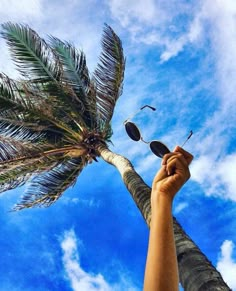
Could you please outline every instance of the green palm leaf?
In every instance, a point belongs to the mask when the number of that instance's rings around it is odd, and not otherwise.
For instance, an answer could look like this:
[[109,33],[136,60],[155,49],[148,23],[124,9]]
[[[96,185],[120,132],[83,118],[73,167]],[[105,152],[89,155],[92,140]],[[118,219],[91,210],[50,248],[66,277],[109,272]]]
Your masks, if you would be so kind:
[[34,156],[38,154],[42,150],[50,148],[49,144],[44,141],[42,133],[33,133],[26,128],[22,126],[13,126],[7,123],[3,122],[0,125],[0,163],[6,162],[15,159],[19,158],[23,156]]
[[22,84],[11,79],[7,76],[3,74],[0,74],[0,99],[1,111],[9,109],[16,108],[20,109],[23,111],[28,108],[29,110],[30,104],[31,106],[29,98],[26,97],[26,95],[22,94],[22,90],[20,90],[18,86],[19,84],[22,88]]
[[97,128],[96,100],[96,91],[92,90],[92,85],[90,81],[88,69],[86,63],[86,58],[83,52],[79,52],[73,45],[67,42],[63,42],[57,38],[51,36],[50,41],[51,45],[54,49],[58,56],[61,63],[63,67],[63,73],[61,78],[65,84],[69,84],[72,89],[74,93],[71,97],[69,101],[73,102],[73,106],[76,110],[78,115],[82,115],[86,126],[90,129]]
[[79,97],[82,93],[85,96],[89,88],[90,81],[88,69],[86,63],[86,58],[83,52],[79,52],[73,45],[67,42],[64,42],[57,38],[50,36],[50,43],[52,47],[55,51],[63,67],[63,72],[62,79],[66,82],[72,85],[74,89],[78,94]]
[[67,136],[71,139],[80,140],[80,133],[83,127],[77,125],[84,122],[72,111],[67,111],[68,106],[60,102],[55,95],[57,93],[63,96],[63,91],[58,90],[58,86],[54,86],[53,95],[51,95],[38,88],[37,84],[33,84],[29,82],[17,82],[12,80],[6,76],[0,74],[0,120],[4,120],[16,125],[21,122],[26,126],[37,132],[42,129],[52,132],[52,131],[57,132],[61,135],[63,134]]
[[[23,82],[15,81],[11,79],[6,75],[0,74],[0,117],[8,117],[11,115],[13,120],[17,119],[20,120],[32,120],[36,119],[41,120],[50,120],[52,117],[52,110],[49,110],[52,106],[47,106],[45,99],[45,95],[38,89],[36,85],[31,84],[28,82]],[[48,110],[41,110],[46,108]]]
[[125,64],[125,58],[124,60],[122,45],[120,40],[110,26],[105,25],[104,33],[102,41],[102,46],[103,50],[100,57],[100,62],[97,68],[94,73],[94,77],[96,82],[97,92],[97,102],[99,114],[100,118],[107,124],[109,123],[112,117],[115,105],[117,100],[122,93],[122,85],[124,76]]
[[6,39],[8,45],[14,62],[15,62],[20,73],[27,78],[35,81],[46,82],[53,80],[55,81],[59,79],[60,73],[60,67],[57,59],[52,49],[48,46],[44,40],[40,38],[36,32],[27,26],[25,26],[8,22],[2,25],[2,30],[1,34],[4,39]]
[[22,163],[22,161],[21,160],[17,160],[6,165],[7,164],[0,164],[0,193],[5,192],[3,191],[11,190],[15,188],[25,184],[31,177],[31,176],[39,173],[43,171],[49,171],[53,166],[54,168],[57,162],[54,161],[50,159],[43,157],[39,159],[40,158],[36,158],[30,157]]
[[49,206],[53,203],[60,198],[64,191],[75,183],[78,176],[81,172],[85,165],[83,159],[79,158],[72,158],[59,164],[51,170],[38,175],[32,179],[21,202],[15,206],[14,210],[20,210],[26,208],[30,208],[38,206]]

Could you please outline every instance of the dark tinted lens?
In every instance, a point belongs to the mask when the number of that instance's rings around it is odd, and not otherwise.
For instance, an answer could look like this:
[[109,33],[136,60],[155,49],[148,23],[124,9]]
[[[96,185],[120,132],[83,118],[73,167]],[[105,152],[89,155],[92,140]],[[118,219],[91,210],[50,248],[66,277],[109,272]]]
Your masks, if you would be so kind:
[[157,141],[153,141],[150,143],[150,147],[153,153],[157,156],[161,158],[163,158],[164,155],[171,152],[170,151],[162,142]]
[[126,124],[125,122],[125,128],[128,135],[131,139],[135,141],[139,141],[141,137],[139,130],[135,124],[131,122],[127,122]]

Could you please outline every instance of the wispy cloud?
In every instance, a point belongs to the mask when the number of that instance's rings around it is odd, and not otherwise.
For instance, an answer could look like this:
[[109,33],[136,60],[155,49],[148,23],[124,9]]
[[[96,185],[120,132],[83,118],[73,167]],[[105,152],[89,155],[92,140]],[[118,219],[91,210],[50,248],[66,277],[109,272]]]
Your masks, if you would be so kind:
[[182,202],[178,204],[177,204],[174,209],[174,213],[175,215],[178,214],[186,208],[188,207],[188,203],[186,202]]
[[202,156],[193,163],[191,170],[192,174],[192,178],[203,186],[207,195],[221,196],[223,198],[227,198],[236,201],[236,191],[235,172],[234,172],[236,160],[236,154],[231,154],[233,155],[228,155],[218,161],[213,158],[209,156]]
[[[141,0],[136,1],[134,0],[110,0],[108,4],[112,14],[119,22],[120,20],[121,25],[127,28],[128,27],[131,31],[136,32],[134,31],[140,29],[139,25],[144,23],[148,25],[152,24],[153,25],[159,23],[165,19],[166,15],[158,5],[157,7],[157,2],[153,0],[148,0],[144,2]],[[135,20],[135,25],[134,23]]]
[[[86,54],[88,56],[87,61],[90,71],[93,71],[97,62],[100,51],[100,42],[104,20],[104,15],[101,15],[100,10],[94,9],[94,4],[92,0],[84,1],[67,1],[66,6],[63,1],[59,0],[52,1],[36,0],[31,1],[27,0],[18,1],[16,0],[1,0],[0,19],[0,24],[10,21],[13,22],[27,24],[33,29],[42,37],[47,39],[47,35],[53,35],[69,42],[73,42],[78,49],[82,49]],[[6,47],[5,43],[1,38],[0,43],[0,71],[3,71],[10,76],[14,78],[18,76],[13,65]],[[93,11],[93,18],[91,22],[91,13],[86,12],[90,6]]]
[[[1,0],[0,19],[0,24],[10,21],[13,22],[19,22],[24,23],[31,24],[35,21],[38,21],[42,16],[42,0],[34,0],[30,1],[26,0],[19,1],[15,0]],[[5,42],[0,38],[0,70],[6,74],[12,77],[17,77],[18,75],[15,70],[13,64],[10,59],[10,55],[7,49]]]
[[113,0],[109,2],[109,7],[114,18],[119,21],[122,26],[129,30],[134,41],[144,43],[150,45],[155,45],[163,47],[164,51],[160,57],[160,61],[166,61],[175,56],[181,51],[187,43],[195,41],[199,37],[201,28],[197,17],[182,34],[180,33],[179,20],[178,21],[179,16],[183,16],[186,18],[190,11],[190,5],[184,4],[174,0],[168,2],[168,6],[163,0],[158,2],[153,0],[144,1],[131,1],[123,0],[121,1]]
[[219,259],[217,263],[217,268],[221,273],[224,279],[230,287],[234,290],[236,290],[236,261],[234,258],[233,260],[233,255],[234,243],[230,240],[225,240],[222,245],[221,247],[221,251]]
[[1,0],[1,9],[0,14],[1,18],[1,22],[10,21],[25,21],[29,22],[33,19],[41,17],[43,12],[42,7],[42,0],[34,0],[30,1],[26,0],[21,0],[20,2],[15,0]]
[[65,232],[61,241],[61,246],[63,253],[62,259],[64,267],[66,274],[71,286],[74,291],[120,291],[124,290],[133,291],[137,291],[138,289],[132,285],[129,279],[122,275],[120,277],[120,281],[115,283],[111,284],[107,282],[102,274],[94,274],[84,271],[80,263],[80,259],[78,247],[78,240],[74,231],[75,230],[70,230]]
[[93,291],[98,290],[110,291],[111,289],[110,287],[101,274],[95,275],[90,274],[86,272],[81,268],[80,263],[79,253],[77,247],[77,240],[74,231],[70,229],[70,231],[65,232],[63,239],[61,243],[61,247],[63,251],[63,262],[64,268],[73,290],[78,291],[85,291],[89,290]]

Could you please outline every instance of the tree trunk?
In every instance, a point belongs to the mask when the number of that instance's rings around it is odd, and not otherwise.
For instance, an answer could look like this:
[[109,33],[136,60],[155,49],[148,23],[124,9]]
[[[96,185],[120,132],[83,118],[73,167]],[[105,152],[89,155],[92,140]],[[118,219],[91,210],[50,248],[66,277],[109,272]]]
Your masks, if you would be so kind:
[[[178,263],[180,278],[180,282],[184,289],[188,291],[220,291],[231,290],[224,281],[220,273],[215,268],[207,258],[200,250],[193,241],[189,238],[175,218],[173,216],[174,229]],[[123,181],[134,200],[137,206],[141,212],[149,228],[151,218],[151,211],[150,200],[151,188],[147,186],[143,180],[135,171],[129,160],[122,156],[112,152],[102,144],[98,149],[98,151],[101,156],[106,162],[115,166],[120,173]]]

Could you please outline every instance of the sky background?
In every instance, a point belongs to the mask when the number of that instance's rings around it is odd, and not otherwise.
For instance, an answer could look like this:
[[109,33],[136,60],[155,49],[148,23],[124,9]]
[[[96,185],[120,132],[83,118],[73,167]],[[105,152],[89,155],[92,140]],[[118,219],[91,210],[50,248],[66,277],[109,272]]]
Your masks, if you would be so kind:
[[[177,0],[70,0],[66,1],[54,0],[0,0],[0,23],[9,21],[28,24],[44,38],[51,35],[73,43],[86,53],[88,66],[92,73],[98,60],[104,23],[110,24],[122,40],[126,59],[126,68],[123,94],[117,104],[112,122],[114,132],[110,149],[125,156],[133,163],[136,170],[149,186],[160,165],[160,159],[153,155],[146,144],[129,140],[123,126],[123,121],[145,104],[156,106],[156,111],[143,110],[132,120],[137,123],[145,140],[160,140],[171,148],[183,142],[191,129],[195,133],[184,148],[196,156],[191,166],[191,178],[176,197],[173,210],[174,214],[185,230],[221,273],[223,277],[232,289],[236,290],[236,154],[235,146],[236,142],[236,0],[181,1]],[[31,209],[18,212],[8,212],[24,193],[24,187],[1,194],[0,199],[0,283],[0,290],[75,291],[112,291],[141,291],[142,287],[148,240],[148,229],[116,169],[99,159],[99,163],[88,165],[79,177],[75,186],[65,192],[61,199],[49,208]],[[12,77],[18,76],[2,38],[0,44],[0,70]]]

